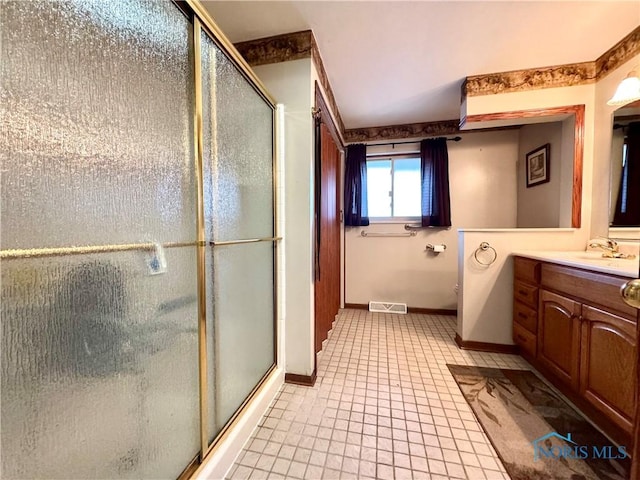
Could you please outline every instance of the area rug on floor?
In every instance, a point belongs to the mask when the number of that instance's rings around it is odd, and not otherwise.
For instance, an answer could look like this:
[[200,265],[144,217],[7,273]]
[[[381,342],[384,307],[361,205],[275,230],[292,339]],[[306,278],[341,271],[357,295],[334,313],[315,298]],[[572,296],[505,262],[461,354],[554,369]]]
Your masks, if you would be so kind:
[[630,461],[626,454],[627,449],[622,451],[552,390],[531,371],[452,365],[447,365],[473,411],[492,443],[512,480],[546,480],[567,479],[574,480],[591,479],[623,480],[629,477]]

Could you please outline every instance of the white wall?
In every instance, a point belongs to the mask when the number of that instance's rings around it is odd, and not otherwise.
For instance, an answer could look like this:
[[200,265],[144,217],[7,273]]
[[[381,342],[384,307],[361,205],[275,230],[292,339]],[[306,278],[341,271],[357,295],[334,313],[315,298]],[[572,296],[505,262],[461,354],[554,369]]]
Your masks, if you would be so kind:
[[[513,260],[510,253],[520,250],[585,250],[586,240],[581,230],[571,229],[516,229],[512,230],[459,230],[459,273],[461,281],[458,308],[458,319],[457,332],[463,340],[502,344],[512,344],[513,275]],[[474,253],[482,242],[487,242],[496,250],[497,258],[493,264],[487,267],[478,264],[474,257]],[[483,262],[488,260],[484,257],[479,257]]]
[[571,227],[572,223],[573,185],[573,181],[575,142],[575,117],[571,116],[562,122],[561,162],[560,181],[559,227]]
[[[460,142],[448,142],[452,217],[453,229],[428,229],[419,231],[415,237],[403,238],[362,238],[359,233],[364,229],[368,232],[404,232],[403,224],[373,224],[368,227],[348,227],[346,233],[346,303],[366,304],[371,300],[392,301],[406,303],[413,308],[455,309],[457,304],[454,288],[457,282],[457,227],[515,228],[516,216],[516,163],[518,147],[518,130],[464,134]],[[424,250],[427,243],[447,245],[446,251],[437,255]]]
[[[559,227],[561,170],[562,162],[562,122],[557,122],[525,125],[520,128],[519,143],[517,181],[518,185],[517,216],[517,228],[554,228]],[[548,143],[550,144],[549,158],[550,162],[549,182],[526,188],[526,154]]]
[[275,99],[284,106],[284,169],[285,173],[284,188],[280,190],[284,198],[284,214],[286,218],[283,235],[286,286],[285,353],[285,372],[311,376],[315,365],[313,339],[313,322],[312,233],[313,183],[311,102],[309,95],[311,68],[311,59],[302,59],[294,61],[258,66],[253,69]]

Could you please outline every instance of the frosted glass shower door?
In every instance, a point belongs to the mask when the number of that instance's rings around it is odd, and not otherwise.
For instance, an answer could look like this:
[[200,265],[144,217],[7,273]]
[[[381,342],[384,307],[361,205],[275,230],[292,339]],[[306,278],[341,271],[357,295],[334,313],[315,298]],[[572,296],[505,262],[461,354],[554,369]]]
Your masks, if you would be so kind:
[[210,245],[207,251],[208,266],[207,273],[207,324],[209,347],[209,418],[210,438],[214,437],[233,416],[275,363],[274,260],[274,250],[273,107],[253,86],[213,40],[204,31],[201,38],[202,51],[204,195],[206,238]]
[[196,260],[196,187],[193,145],[193,62],[191,21],[171,2],[148,0],[91,1],[87,0],[50,1],[0,1],[1,63],[0,83],[1,225],[1,477],[6,479],[57,478],[176,478],[199,452],[197,265]]

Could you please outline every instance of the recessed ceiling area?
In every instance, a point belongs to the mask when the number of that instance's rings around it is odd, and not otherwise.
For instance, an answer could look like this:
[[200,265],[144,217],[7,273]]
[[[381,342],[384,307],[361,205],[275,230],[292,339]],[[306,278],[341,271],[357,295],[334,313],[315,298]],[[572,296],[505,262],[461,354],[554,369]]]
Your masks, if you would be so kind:
[[640,24],[640,1],[473,1],[277,1],[203,1],[204,5],[231,41],[238,42],[309,29],[313,30],[341,116],[347,129],[457,119],[460,114],[460,85],[466,76],[581,62],[593,61],[628,34]]

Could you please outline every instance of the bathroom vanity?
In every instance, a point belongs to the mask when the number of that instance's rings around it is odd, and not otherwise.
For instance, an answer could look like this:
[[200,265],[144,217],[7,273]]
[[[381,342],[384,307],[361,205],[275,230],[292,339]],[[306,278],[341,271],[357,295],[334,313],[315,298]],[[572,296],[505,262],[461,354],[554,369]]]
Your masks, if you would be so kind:
[[638,260],[604,259],[596,252],[519,252],[514,258],[513,339],[523,356],[553,384],[583,411],[589,418],[616,441],[630,449],[635,413],[636,363],[638,311],[624,303],[619,292],[621,285],[638,275]]

